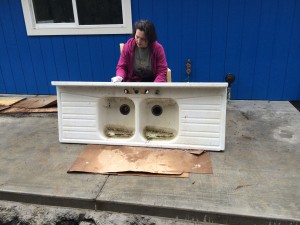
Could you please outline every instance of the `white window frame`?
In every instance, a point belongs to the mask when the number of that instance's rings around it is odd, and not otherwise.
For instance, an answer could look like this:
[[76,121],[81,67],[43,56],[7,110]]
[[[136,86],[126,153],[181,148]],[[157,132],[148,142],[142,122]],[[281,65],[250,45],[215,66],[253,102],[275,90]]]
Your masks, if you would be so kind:
[[79,25],[78,20],[76,5],[76,0],[72,0],[73,6],[74,15],[75,23],[62,23],[38,24],[36,23],[32,0],[21,0],[26,27],[27,33],[28,36],[51,35],[80,35],[103,34],[128,34],[132,33],[132,27],[131,4],[131,0],[121,0],[122,6],[123,20],[123,24],[99,25]]

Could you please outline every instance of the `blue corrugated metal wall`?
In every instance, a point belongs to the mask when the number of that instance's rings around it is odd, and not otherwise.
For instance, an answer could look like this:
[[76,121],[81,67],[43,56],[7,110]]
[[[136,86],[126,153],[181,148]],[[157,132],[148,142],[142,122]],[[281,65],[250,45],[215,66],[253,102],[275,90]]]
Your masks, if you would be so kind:
[[[190,82],[216,82],[223,81],[226,74],[230,72],[235,74],[237,79],[232,86],[232,99],[295,100],[300,100],[300,0],[146,0],[132,0],[132,13],[133,21],[143,18],[147,18],[153,21],[156,25],[160,43],[164,45],[169,66],[172,70],[172,79],[177,82],[186,81],[185,66],[187,59],[191,59],[192,67]],[[27,37],[20,0],[0,0],[0,94],[54,94],[56,89],[49,84],[53,80],[92,81],[110,81],[110,77],[114,75],[116,65],[119,55],[119,43],[127,40],[129,35],[58,36]]]

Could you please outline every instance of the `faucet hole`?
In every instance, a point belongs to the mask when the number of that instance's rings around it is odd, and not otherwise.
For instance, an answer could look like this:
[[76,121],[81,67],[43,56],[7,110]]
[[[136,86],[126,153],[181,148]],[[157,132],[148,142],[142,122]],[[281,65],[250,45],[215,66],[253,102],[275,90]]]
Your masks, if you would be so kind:
[[126,104],[124,104],[120,106],[120,110],[121,114],[126,115],[128,115],[130,111],[130,106]]
[[159,105],[154,105],[152,108],[152,114],[155,116],[160,116],[162,114],[163,110],[161,106]]

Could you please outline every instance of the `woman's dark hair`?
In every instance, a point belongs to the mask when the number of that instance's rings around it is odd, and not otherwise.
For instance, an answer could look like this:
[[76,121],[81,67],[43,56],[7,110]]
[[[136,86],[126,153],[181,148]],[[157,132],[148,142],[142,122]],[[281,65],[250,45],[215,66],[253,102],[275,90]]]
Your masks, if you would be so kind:
[[145,32],[145,35],[150,44],[154,43],[157,39],[157,36],[155,27],[153,23],[148,20],[140,20],[136,22],[135,21],[133,33],[132,34],[134,38],[135,36],[137,28],[138,29]]

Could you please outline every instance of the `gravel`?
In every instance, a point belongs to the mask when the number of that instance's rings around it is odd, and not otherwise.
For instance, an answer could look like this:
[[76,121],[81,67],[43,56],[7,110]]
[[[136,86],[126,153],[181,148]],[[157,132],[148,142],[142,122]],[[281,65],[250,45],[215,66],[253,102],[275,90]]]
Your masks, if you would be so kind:
[[0,225],[197,225],[214,225],[211,223],[203,223],[195,221],[189,221],[177,219],[165,218],[140,215],[136,215],[121,213],[102,211],[98,211],[82,209],[69,208],[49,206],[29,204],[5,201],[0,201]]

